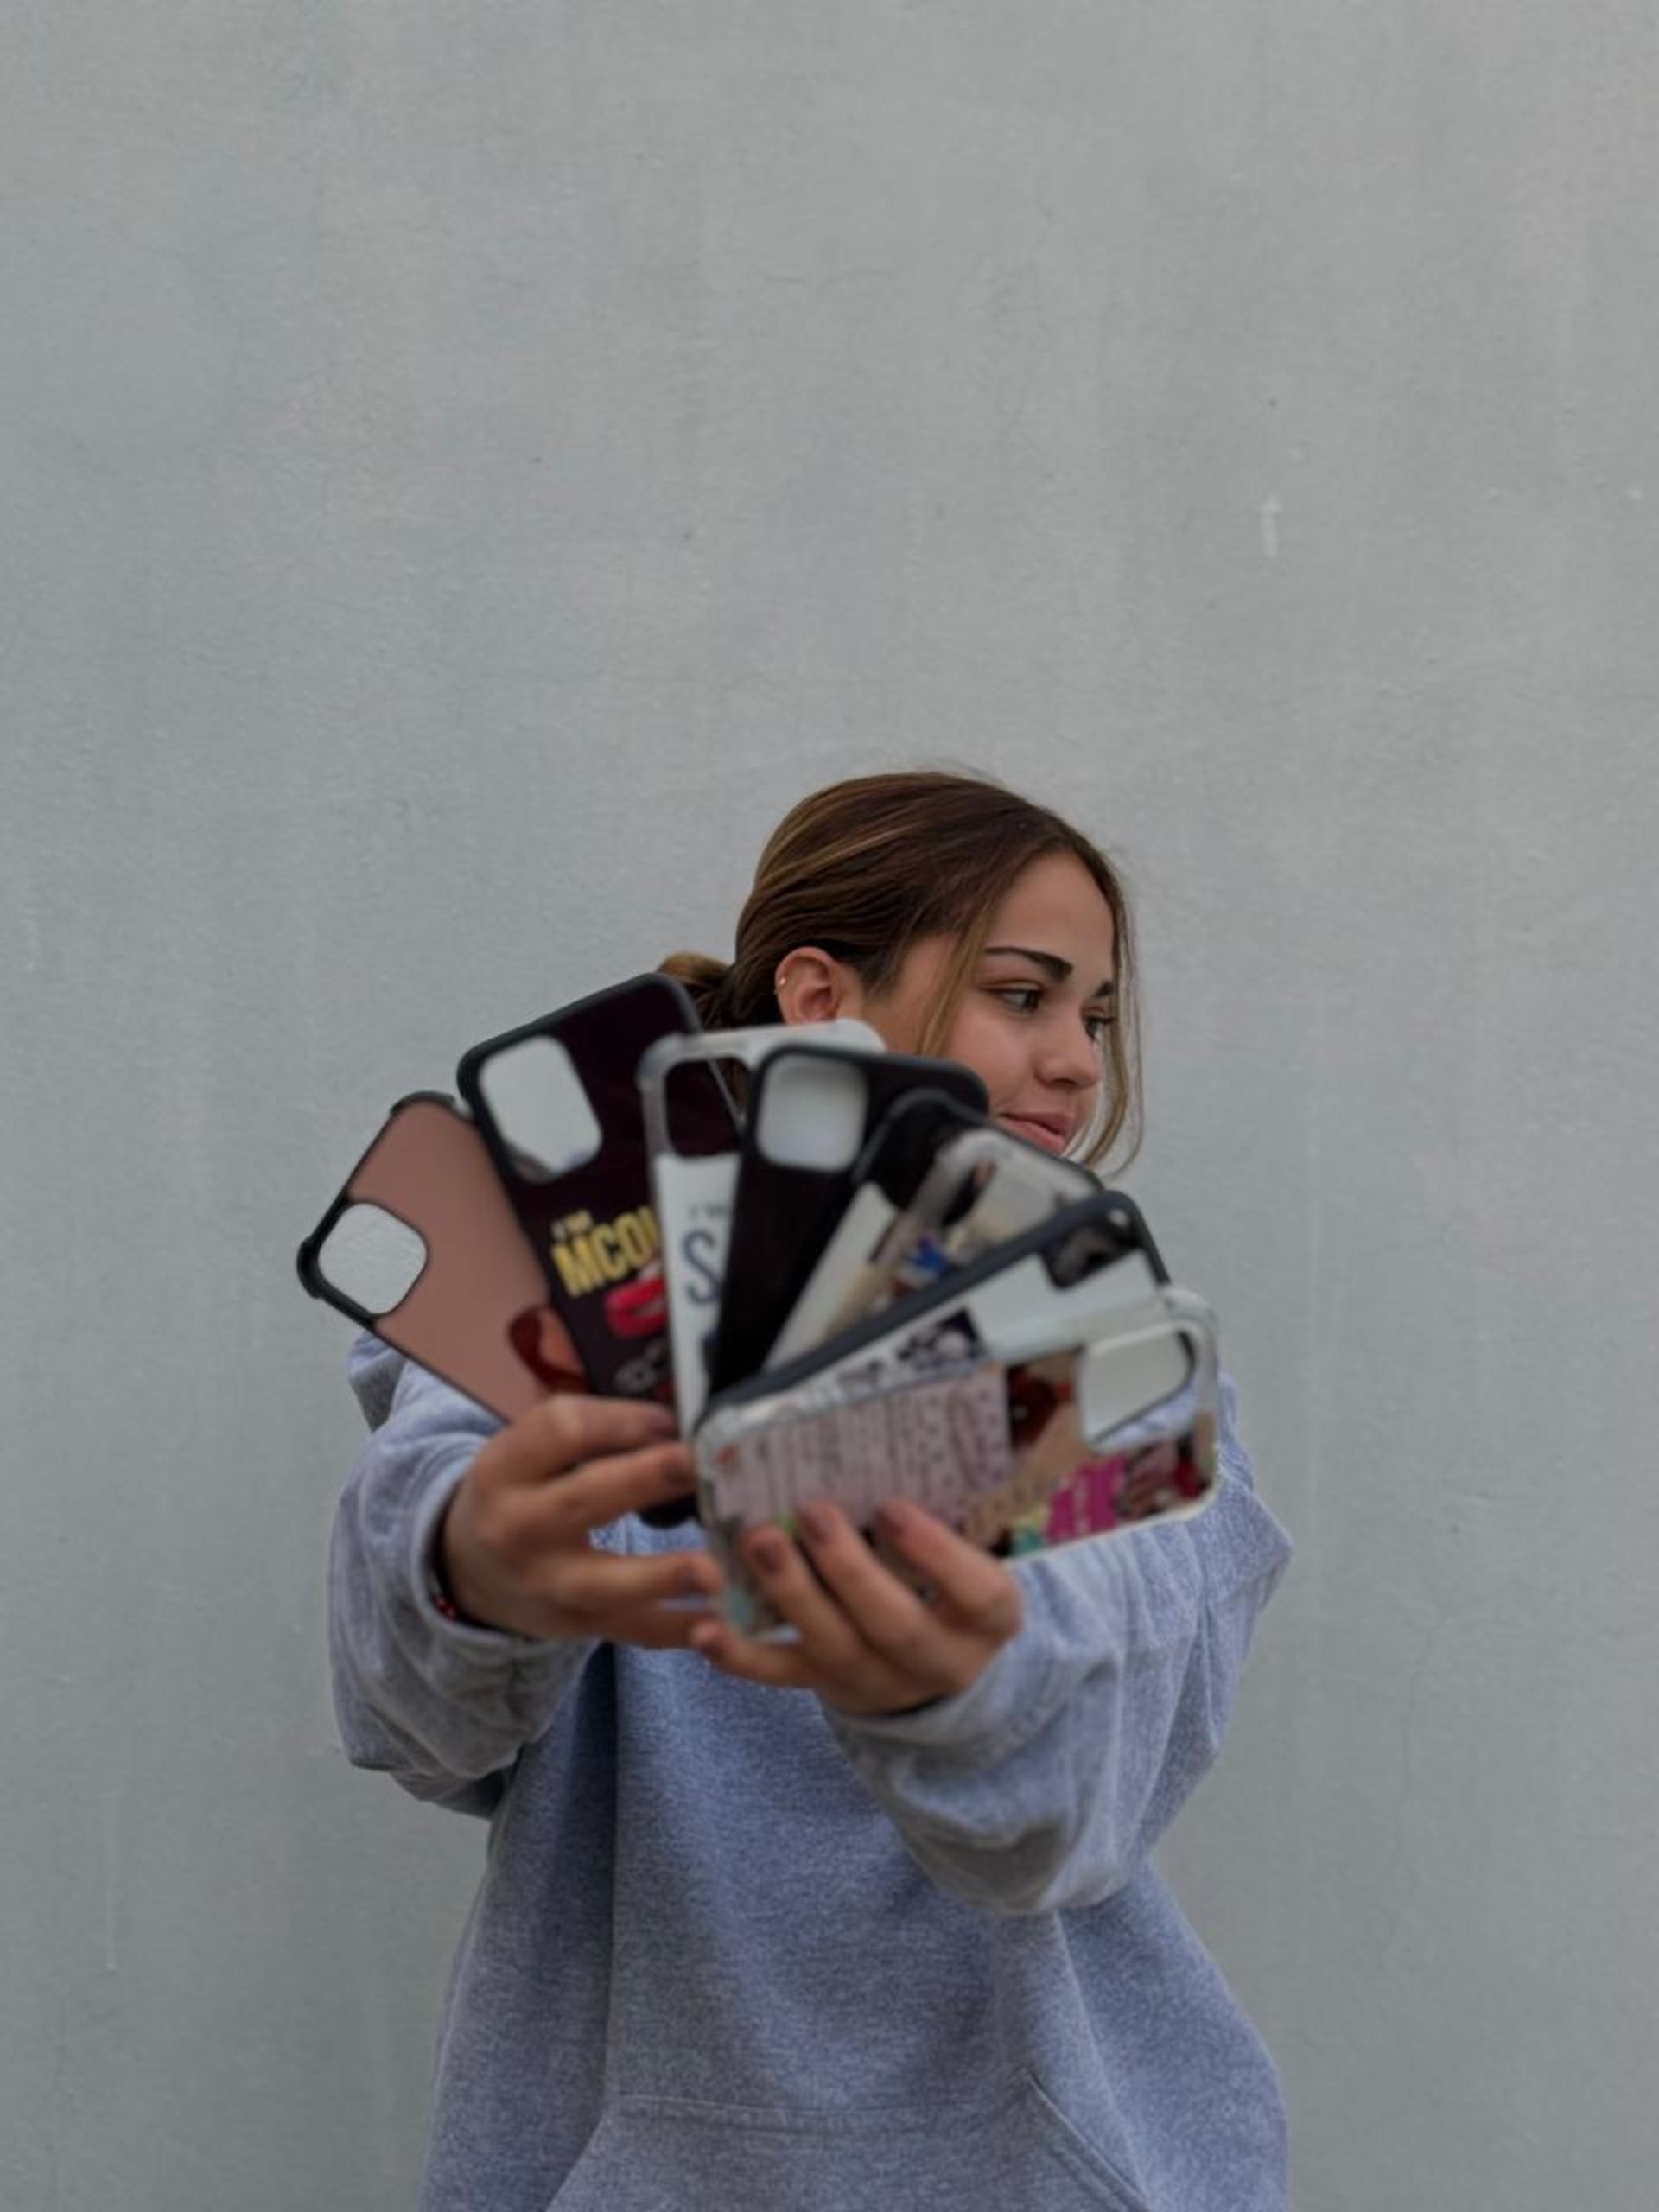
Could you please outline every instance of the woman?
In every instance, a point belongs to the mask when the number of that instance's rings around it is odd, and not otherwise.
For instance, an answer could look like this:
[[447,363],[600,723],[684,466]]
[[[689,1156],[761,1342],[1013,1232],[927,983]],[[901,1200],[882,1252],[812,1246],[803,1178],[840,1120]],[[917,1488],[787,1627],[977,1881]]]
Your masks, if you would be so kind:
[[[881,1528],[937,1595],[925,1605],[828,1504],[794,1536],[757,1529],[750,1555],[797,1643],[747,1640],[714,1615],[719,1574],[696,1529],[645,1527],[636,1510],[692,1487],[690,1455],[664,1414],[642,1404],[555,1398],[506,1428],[373,1339],[359,1342],[353,1377],[376,1433],[340,1504],[332,1569],[336,1697],[348,1754],[423,1796],[491,1819],[489,1864],[451,1979],[423,2204],[442,2212],[828,2212],[832,2206],[1032,2212],[1267,2212],[1287,2202],[1283,2115],[1271,2063],[1149,1863],[1150,1848],[1217,1748],[1253,1624],[1289,1548],[1253,1492],[1225,1389],[1220,1494],[1199,1519],[1068,1548],[1010,1567],[896,1499]],[[1133,941],[1121,886],[1096,849],[1053,814],[975,779],[916,773],[857,779],[804,801],[767,844],[728,967],[686,955],[665,964],[694,988],[707,1027],[861,1015],[894,1048],[942,1052],[976,1069],[1002,1123],[1051,1149],[1099,1159],[1136,1120]]]

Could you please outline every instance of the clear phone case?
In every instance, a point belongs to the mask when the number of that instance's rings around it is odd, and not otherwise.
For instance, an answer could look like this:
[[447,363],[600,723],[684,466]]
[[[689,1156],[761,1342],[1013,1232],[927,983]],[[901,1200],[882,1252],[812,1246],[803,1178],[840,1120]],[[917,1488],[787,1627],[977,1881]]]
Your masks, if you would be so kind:
[[[1089,1171],[956,1109],[942,1122],[940,1113],[952,1103],[917,1093],[893,1110],[861,1166],[855,1193],[767,1356],[766,1366],[775,1370],[915,1290],[922,1289],[1027,1230],[1057,1211],[1097,1192],[1100,1186]],[[934,1138],[925,1166],[912,1166],[903,1156],[913,1147],[907,1125],[913,1123],[921,1140]]]
[[[1217,1475],[1217,1358],[1214,1316],[1201,1299],[1165,1286],[1117,1314],[1108,1329],[1007,1362],[943,1340],[931,1363],[915,1362],[903,1381],[867,1363],[830,1371],[788,1389],[710,1411],[697,1437],[701,1516],[728,1576],[728,1617],[752,1633],[779,1625],[741,1552],[744,1535],[766,1522],[791,1531],[801,1504],[831,1498],[867,1533],[882,1500],[900,1497],[924,1507],[990,1554],[1016,1559],[1065,1543],[1197,1513],[1209,1499]],[[877,1551],[908,1579],[908,1567],[876,1538]]]

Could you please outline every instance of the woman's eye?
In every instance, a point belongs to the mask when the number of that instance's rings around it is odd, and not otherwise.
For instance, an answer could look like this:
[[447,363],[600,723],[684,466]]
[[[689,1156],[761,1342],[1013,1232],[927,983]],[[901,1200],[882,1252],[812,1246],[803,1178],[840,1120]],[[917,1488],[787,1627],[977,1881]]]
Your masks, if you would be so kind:
[[1042,1002],[1042,988],[1038,986],[994,987],[992,995],[1017,1012],[1024,1014],[1034,1013]]
[[1115,1017],[1110,1015],[1096,1015],[1086,1018],[1085,1029],[1092,1042],[1097,1046],[1103,1046],[1110,1031],[1115,1025]]

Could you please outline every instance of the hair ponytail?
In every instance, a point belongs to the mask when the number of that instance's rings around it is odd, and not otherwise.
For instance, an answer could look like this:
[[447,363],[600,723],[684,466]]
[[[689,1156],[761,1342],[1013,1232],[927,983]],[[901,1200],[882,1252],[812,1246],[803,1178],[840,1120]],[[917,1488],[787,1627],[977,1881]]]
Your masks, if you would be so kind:
[[681,985],[690,995],[700,1024],[706,1030],[732,1026],[724,1015],[722,1001],[731,970],[729,963],[692,950],[667,954],[658,963],[658,971]]
[[747,957],[728,963],[696,951],[679,951],[665,957],[658,964],[658,970],[687,988],[702,1026],[706,1031],[775,1025],[782,1020],[773,979],[774,961],[763,951],[758,958],[752,948]]

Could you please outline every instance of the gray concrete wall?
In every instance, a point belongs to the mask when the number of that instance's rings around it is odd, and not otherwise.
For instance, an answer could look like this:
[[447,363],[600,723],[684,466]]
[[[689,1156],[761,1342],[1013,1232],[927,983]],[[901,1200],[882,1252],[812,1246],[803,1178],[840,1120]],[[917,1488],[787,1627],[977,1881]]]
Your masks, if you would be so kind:
[[981,765],[1071,809],[1125,858],[1139,893],[1150,985],[1152,1137],[1134,1182],[1179,1272],[1217,1300],[1266,1492],[1300,1539],[1225,1755],[1165,1853],[1191,1910],[1279,2055],[1294,2114],[1300,2204],[1325,2212],[1637,2206],[1657,2162],[1653,1887],[1655,1166],[1656,226],[1659,29],[1640,0],[961,4],[461,7],[99,0],[12,14],[0,127],[0,626],[3,747],[4,1767],[0,2204],[54,2212],[391,2212],[410,2202],[440,1983],[482,1835],[344,1767],[327,1701],[321,1574],[332,1500],[356,1450],[340,1322],[296,1289],[290,1251],[391,1096],[446,1077],[459,1046],[687,943],[720,950],[760,836],[791,799],[840,772],[930,758]]

